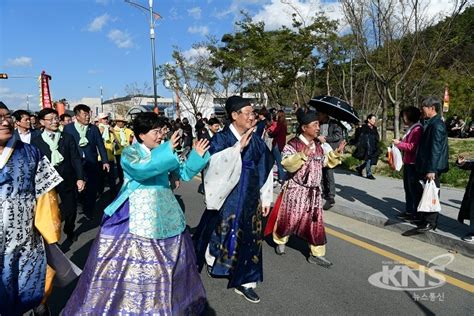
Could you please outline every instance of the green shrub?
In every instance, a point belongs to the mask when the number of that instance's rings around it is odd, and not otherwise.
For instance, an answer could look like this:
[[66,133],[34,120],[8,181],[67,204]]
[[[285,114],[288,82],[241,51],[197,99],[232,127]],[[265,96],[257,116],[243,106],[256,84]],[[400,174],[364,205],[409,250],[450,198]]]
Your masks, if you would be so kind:
[[466,187],[469,177],[470,171],[464,170],[456,166],[455,162],[450,162],[449,165],[449,170],[448,172],[441,175],[441,180],[440,178],[441,183],[456,187],[460,187],[462,188]]

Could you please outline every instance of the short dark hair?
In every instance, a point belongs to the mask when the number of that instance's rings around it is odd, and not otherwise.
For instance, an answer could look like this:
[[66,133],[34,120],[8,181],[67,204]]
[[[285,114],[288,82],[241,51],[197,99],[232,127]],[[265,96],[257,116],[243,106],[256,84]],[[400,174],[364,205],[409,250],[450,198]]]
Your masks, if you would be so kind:
[[418,122],[420,119],[421,115],[421,111],[416,107],[412,106],[407,106],[409,107],[405,107],[401,112],[402,117],[404,115],[406,116],[409,122],[414,123]]
[[437,97],[433,96],[428,96],[430,97],[426,97],[422,102],[421,107],[435,107],[435,111],[438,112],[440,111],[441,107],[441,102]]
[[12,115],[16,121],[20,121],[21,120],[23,116],[27,116],[29,117],[31,116],[29,112],[25,110],[18,110],[14,112],[13,111]]
[[161,128],[166,126],[166,122],[163,117],[159,116],[153,112],[143,112],[138,114],[133,121],[133,125],[132,129],[136,138],[139,143],[143,142],[139,136],[141,134],[146,134],[151,130],[157,128]]
[[79,111],[83,111],[89,113],[90,113],[91,110],[90,107],[84,104],[79,104],[75,106],[73,110],[75,115],[77,115],[81,112]]
[[[265,107],[262,107],[260,110],[259,109],[257,114],[260,115],[264,116],[266,117],[269,112]],[[255,111],[257,111],[256,109]]]
[[53,113],[57,115],[58,115],[58,112],[52,108],[45,108],[41,110],[38,114],[38,119],[43,120],[46,115]]
[[72,116],[66,113],[62,114],[61,114],[59,118],[60,118],[60,121],[64,121],[66,117],[72,118]]
[[375,117],[375,114],[371,113],[368,115],[367,114],[367,119],[365,121],[366,125],[368,123],[371,118]]
[[219,119],[214,117],[214,118],[209,119],[207,123],[207,124],[211,126],[211,125],[218,124],[220,125],[220,123]]
[[0,109],[4,109],[8,111],[9,111],[8,107],[1,101],[0,102]]

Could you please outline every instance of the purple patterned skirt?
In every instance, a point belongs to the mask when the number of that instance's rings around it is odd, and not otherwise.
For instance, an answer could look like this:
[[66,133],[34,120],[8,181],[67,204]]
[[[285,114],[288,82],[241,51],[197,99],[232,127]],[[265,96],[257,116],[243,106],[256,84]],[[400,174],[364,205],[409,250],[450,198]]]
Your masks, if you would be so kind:
[[61,315],[116,315],[120,314],[135,315],[199,315],[203,313],[206,305],[206,297],[204,288],[196,267],[196,260],[193,245],[188,232],[184,232],[177,236],[165,239],[149,239],[128,233],[128,219],[129,211],[127,202],[113,216],[105,218],[98,236],[94,242],[79,282]]

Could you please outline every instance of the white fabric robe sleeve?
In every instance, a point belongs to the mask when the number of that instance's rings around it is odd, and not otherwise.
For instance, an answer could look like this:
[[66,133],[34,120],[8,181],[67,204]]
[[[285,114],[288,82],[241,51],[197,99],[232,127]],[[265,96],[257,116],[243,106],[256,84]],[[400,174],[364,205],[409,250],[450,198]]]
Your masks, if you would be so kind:
[[273,171],[270,171],[270,172],[265,183],[260,190],[260,196],[262,204],[262,207],[270,207],[273,201]]
[[241,152],[240,142],[238,140],[235,145],[212,155],[207,168],[204,173],[205,200],[207,209],[219,210],[227,197],[237,184],[240,178],[242,169]]

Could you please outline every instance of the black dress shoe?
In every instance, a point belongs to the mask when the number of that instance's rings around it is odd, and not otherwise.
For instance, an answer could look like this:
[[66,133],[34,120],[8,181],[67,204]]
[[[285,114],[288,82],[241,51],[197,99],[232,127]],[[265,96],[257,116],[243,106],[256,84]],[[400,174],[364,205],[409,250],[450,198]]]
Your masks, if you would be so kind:
[[431,223],[424,223],[417,227],[417,231],[420,232],[426,232],[431,230],[435,230],[437,226]]
[[50,310],[47,304],[40,304],[40,305],[34,308],[33,311],[33,315],[36,316],[50,316],[51,314]]
[[367,179],[375,180],[376,179],[373,175],[369,175],[368,174]]
[[74,233],[70,233],[66,234],[67,236],[67,238],[66,239],[71,242],[74,242],[78,240],[78,236]]
[[334,199],[328,199],[323,206],[323,210],[328,210],[334,206],[335,204],[335,203]]
[[241,286],[239,286],[234,289],[234,290],[236,293],[245,297],[245,299],[252,303],[258,303],[260,302],[260,298],[259,297],[252,288],[248,288]]
[[414,214],[406,212],[404,212],[402,213],[398,215],[397,214],[397,218],[408,221],[411,221],[415,219],[415,218]]
[[464,241],[470,243],[474,243],[474,233],[470,233],[466,235],[461,238]]

